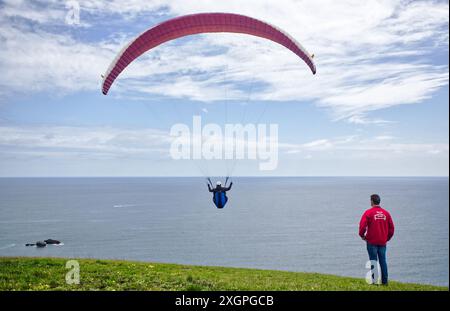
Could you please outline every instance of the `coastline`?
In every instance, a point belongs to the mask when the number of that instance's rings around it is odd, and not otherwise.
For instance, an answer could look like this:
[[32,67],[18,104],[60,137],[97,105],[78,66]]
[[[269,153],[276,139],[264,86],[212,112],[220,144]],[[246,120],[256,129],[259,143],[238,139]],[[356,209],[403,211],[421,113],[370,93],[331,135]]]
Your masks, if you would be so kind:
[[388,286],[378,286],[368,285],[363,278],[356,278],[316,273],[293,272],[274,270],[204,266],[143,262],[119,260],[75,259],[79,264],[80,278],[79,284],[67,284],[66,276],[70,269],[65,266],[69,258],[27,257],[0,257],[0,290],[5,291],[19,290],[24,291],[50,291],[57,290],[70,291],[74,290],[129,291],[230,291],[234,290],[251,291],[395,291],[448,291],[449,287],[391,281]]

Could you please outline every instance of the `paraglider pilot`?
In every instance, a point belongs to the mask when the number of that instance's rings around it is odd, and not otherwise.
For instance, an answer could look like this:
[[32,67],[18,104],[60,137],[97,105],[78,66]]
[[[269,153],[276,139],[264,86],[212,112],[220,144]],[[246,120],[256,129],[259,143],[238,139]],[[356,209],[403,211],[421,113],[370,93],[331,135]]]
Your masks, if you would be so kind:
[[228,197],[226,196],[226,192],[230,190],[232,186],[233,182],[232,181],[228,187],[226,185],[228,181],[228,176],[223,187],[220,181],[217,182],[217,183],[215,188],[214,188],[210,179],[211,178],[207,178],[208,182],[208,188],[209,192],[213,192],[213,201],[217,208],[222,209],[228,201]]

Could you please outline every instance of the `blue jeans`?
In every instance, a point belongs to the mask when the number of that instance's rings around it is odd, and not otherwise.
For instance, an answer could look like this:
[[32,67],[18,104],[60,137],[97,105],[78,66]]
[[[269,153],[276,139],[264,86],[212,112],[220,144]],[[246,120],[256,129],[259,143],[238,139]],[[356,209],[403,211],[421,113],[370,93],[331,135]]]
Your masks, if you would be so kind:
[[[381,271],[381,276],[382,284],[387,284],[388,282],[388,270],[386,258],[386,246],[380,246],[374,245],[367,243],[367,249],[370,261],[378,261],[380,265]],[[373,269],[376,267],[370,267]]]

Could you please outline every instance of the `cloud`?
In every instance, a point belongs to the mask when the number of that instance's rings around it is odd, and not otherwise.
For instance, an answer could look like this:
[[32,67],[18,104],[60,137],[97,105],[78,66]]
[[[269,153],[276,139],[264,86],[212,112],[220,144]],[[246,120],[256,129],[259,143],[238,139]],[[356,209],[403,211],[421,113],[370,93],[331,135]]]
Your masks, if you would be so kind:
[[160,156],[164,154],[168,155],[168,147],[172,139],[166,132],[150,129],[142,129],[136,130],[130,129],[108,128],[95,128],[52,126],[45,126],[37,127],[0,127],[0,149],[3,156],[13,156],[11,155],[27,156],[39,154],[40,156],[51,157],[80,157],[101,158],[140,157],[146,157],[154,155]]
[[[134,129],[105,127],[34,126],[23,127],[3,126],[0,130],[0,174],[10,174],[9,165],[21,165],[19,171],[26,175],[35,170],[37,163],[45,163],[39,174],[51,174],[53,168],[63,164],[58,174],[75,174],[72,168],[83,167],[82,171],[76,169],[76,175],[111,174],[111,166],[104,167],[103,162],[114,166],[131,165],[134,169],[123,168],[120,173],[127,176],[135,174],[139,175],[144,174],[152,175],[156,172],[163,175],[175,166],[188,169],[196,161],[173,161],[170,156],[169,149],[173,139],[168,132],[147,128]],[[370,174],[405,175],[444,175],[448,174],[449,143],[403,143],[391,136],[381,135],[368,138],[354,135],[324,138],[302,143],[279,142],[279,163],[280,171],[274,171],[274,174],[300,175],[311,174],[365,175]],[[229,169],[230,161],[204,161],[189,174],[199,174],[202,169],[211,168],[211,173]],[[243,169],[241,161],[235,161],[233,166],[237,166],[235,174],[260,174],[259,170],[253,171],[248,164]],[[208,141],[221,141],[220,138],[211,137]],[[381,170],[371,171],[373,167],[379,167]],[[421,171],[421,167],[428,167],[426,171]]]
[[0,15],[2,19],[8,18],[15,19],[19,18],[24,20],[41,24],[57,24],[64,20],[67,11],[63,9],[65,6],[65,2],[61,1],[35,1],[13,0],[4,0],[1,6]]
[[314,153],[319,157],[329,156],[331,155],[334,161],[340,158],[351,159],[351,158],[368,159],[384,159],[420,157],[439,156],[449,158],[449,147],[448,143],[409,143],[393,142],[395,137],[387,135],[380,135],[369,139],[353,135],[352,136],[340,137],[329,139],[320,139],[301,144],[287,143],[280,143],[280,151],[286,154],[296,154],[305,155],[310,159]]
[[67,93],[67,92],[100,89],[100,75],[107,64],[107,57],[111,55],[106,47],[99,49],[97,44],[80,44],[68,36],[48,33],[41,31],[27,32],[8,25],[0,29],[0,37],[4,47],[0,51],[0,66],[2,74],[0,80],[1,87],[8,91],[12,90],[20,94],[31,94],[41,91],[56,93]]
[[[359,124],[381,124],[390,121],[373,119],[367,116],[373,111],[398,105],[419,103],[429,98],[438,90],[448,84],[448,63],[440,63],[432,57],[438,52],[448,51],[448,3],[435,1],[303,1],[281,0],[276,2],[270,1],[110,1],[88,0],[80,1],[82,22],[87,26],[84,32],[78,32],[62,21],[68,11],[60,1],[28,3],[7,1],[2,5],[0,38],[3,47],[0,53],[0,93],[14,93],[99,91],[100,76],[123,45],[137,34],[130,25],[143,24],[141,16],[150,16],[152,21],[189,13],[216,11],[241,13],[265,20],[285,30],[300,41],[309,51],[315,53],[318,71],[313,77],[294,54],[282,47],[266,40],[242,35],[224,34],[195,36],[163,45],[142,57],[126,69],[113,87],[110,96],[142,97],[146,95],[204,101],[222,100],[226,95],[229,99],[242,100],[249,97],[253,100],[288,101],[311,101],[331,112],[334,119]],[[114,27],[103,27],[110,22]],[[38,24],[30,28],[29,22]]]
[[395,139],[395,137],[388,135],[382,135],[374,137],[374,139],[380,141],[380,140],[382,141],[391,140]]
[[[365,113],[359,113],[348,117],[347,122],[350,123],[360,125],[366,125],[371,124],[380,125],[396,123],[393,121],[386,120],[382,119],[378,119],[368,118],[363,114]],[[342,115],[341,117],[338,118],[342,118]]]

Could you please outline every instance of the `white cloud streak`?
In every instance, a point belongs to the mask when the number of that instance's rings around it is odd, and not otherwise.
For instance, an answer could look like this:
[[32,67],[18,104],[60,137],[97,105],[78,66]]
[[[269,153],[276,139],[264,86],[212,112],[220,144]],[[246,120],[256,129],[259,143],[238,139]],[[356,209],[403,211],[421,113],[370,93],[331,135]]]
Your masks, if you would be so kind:
[[[87,154],[94,158],[99,156],[103,157],[107,154],[111,157],[137,157],[153,155],[160,157],[168,158],[170,145],[173,139],[168,132],[148,128],[142,129],[129,129],[105,127],[101,128],[51,126],[29,127],[11,127],[2,126],[0,130],[0,146],[2,154],[27,154],[37,152],[58,156],[63,155],[76,155],[80,153]],[[354,135],[340,137],[319,139],[303,143],[295,143],[279,142],[280,153],[289,155],[298,154],[312,156],[327,153],[344,152],[342,155],[348,158],[370,156],[394,157],[409,156],[438,155],[448,157],[449,151],[449,145],[444,143],[401,143],[394,137],[386,135],[381,135],[370,138],[363,138],[359,136]],[[209,137],[212,142],[218,138]]]
[[94,158],[101,158],[108,156],[111,158],[141,156],[168,154],[168,146],[172,140],[168,133],[159,130],[147,129],[134,130],[130,129],[66,127],[60,126],[55,127],[45,126],[41,127],[0,127],[0,146],[3,156],[8,155],[32,155],[37,153],[51,157],[70,156],[77,156],[81,154]]
[[448,158],[449,156],[449,147],[448,143],[407,143],[397,142],[395,137],[385,135],[381,135],[369,139],[356,136],[339,137],[330,139],[320,139],[301,144],[280,144],[281,151],[287,154],[302,154],[310,158],[315,156],[323,157],[325,153],[331,154],[336,160],[342,157],[347,159],[356,158],[378,158],[382,159],[391,158],[407,158],[411,157],[437,155]]

